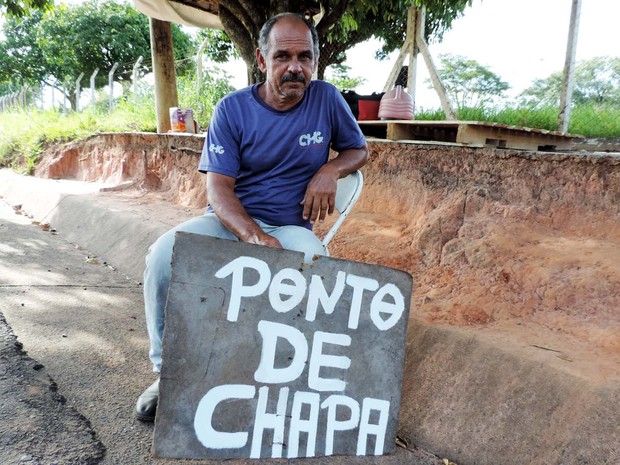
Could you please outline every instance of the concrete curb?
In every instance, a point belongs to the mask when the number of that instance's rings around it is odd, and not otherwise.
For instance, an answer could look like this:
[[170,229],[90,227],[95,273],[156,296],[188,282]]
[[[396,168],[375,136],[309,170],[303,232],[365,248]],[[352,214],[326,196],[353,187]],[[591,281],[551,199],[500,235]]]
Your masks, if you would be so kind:
[[[509,346],[471,331],[431,326],[413,320],[409,332],[400,421],[401,436],[406,441],[462,464],[486,464],[490,465],[620,463],[620,385],[617,378],[605,384],[597,384],[558,370],[536,359],[515,354]],[[47,221],[66,239],[105,259],[113,266],[137,280],[141,280],[144,258],[149,245],[171,226],[152,220],[147,213],[131,212],[115,199],[96,193],[100,187],[92,183],[75,183],[73,191],[63,192],[56,181],[23,177],[6,170],[0,170],[0,194],[12,205],[19,204],[38,221]]]

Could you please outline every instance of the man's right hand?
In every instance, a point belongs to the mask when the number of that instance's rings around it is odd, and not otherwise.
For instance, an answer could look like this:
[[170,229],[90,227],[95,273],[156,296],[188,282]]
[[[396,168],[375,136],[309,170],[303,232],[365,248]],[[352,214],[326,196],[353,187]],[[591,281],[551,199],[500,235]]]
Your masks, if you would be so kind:
[[283,248],[281,244],[278,239],[265,233],[261,229],[262,235],[261,237],[252,237],[247,240],[240,239],[248,243],[262,245],[269,247],[276,248]]
[[207,194],[209,202],[216,215],[223,225],[243,242],[262,245],[275,248],[282,248],[282,246],[276,238],[265,233],[248,214],[236,195],[234,191],[235,179],[225,175],[209,172],[207,172]]

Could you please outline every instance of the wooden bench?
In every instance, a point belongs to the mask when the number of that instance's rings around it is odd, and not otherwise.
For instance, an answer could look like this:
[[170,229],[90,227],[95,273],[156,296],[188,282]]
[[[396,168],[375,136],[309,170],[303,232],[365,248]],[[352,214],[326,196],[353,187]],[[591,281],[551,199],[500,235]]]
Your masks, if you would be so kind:
[[374,121],[357,121],[365,136],[381,138],[397,141],[411,140],[422,141],[432,141],[454,143],[475,147],[491,147],[540,151],[571,150],[575,140],[584,137],[560,132],[512,126],[498,123],[467,121],[428,121],[406,120],[378,120]]

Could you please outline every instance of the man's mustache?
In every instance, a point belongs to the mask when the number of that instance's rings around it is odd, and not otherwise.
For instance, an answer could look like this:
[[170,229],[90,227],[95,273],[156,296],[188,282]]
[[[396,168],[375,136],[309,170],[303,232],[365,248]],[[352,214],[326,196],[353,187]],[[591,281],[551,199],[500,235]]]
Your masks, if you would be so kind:
[[281,83],[290,82],[298,82],[305,83],[306,79],[304,75],[302,74],[286,73],[288,74],[283,75],[281,79]]

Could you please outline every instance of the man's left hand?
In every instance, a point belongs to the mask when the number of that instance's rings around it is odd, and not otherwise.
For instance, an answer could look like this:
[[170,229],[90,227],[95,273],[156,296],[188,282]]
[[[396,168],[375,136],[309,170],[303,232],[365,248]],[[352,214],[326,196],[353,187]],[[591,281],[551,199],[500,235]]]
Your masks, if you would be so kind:
[[301,203],[304,207],[303,212],[303,220],[310,220],[313,224],[317,219],[322,223],[327,215],[331,215],[334,212],[337,181],[339,177],[339,172],[337,168],[332,166],[328,163],[321,168],[313,177],[308,185],[304,198]]

